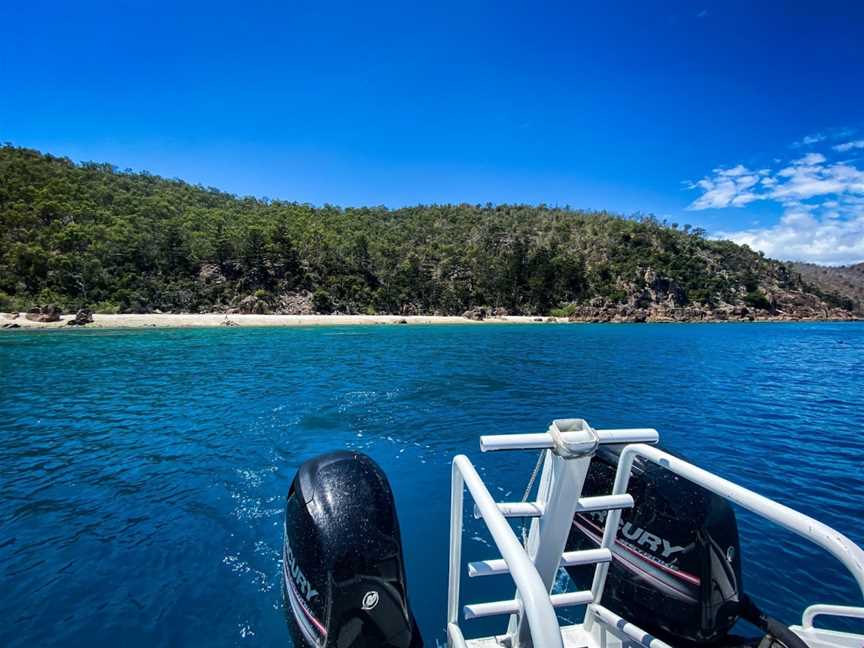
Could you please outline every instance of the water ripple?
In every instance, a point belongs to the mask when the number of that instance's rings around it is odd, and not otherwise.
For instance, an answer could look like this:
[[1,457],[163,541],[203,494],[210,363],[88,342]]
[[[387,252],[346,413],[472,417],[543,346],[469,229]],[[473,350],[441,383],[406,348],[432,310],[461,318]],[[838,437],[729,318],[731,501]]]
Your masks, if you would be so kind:
[[[430,645],[440,635],[445,615],[450,460],[455,453],[467,452],[500,500],[520,494],[536,457],[530,452],[485,457],[477,451],[478,434],[543,430],[551,418],[580,415],[599,427],[655,426],[666,446],[719,473],[825,521],[864,545],[861,521],[864,471],[864,326],[855,324],[720,325],[716,326],[389,327],[329,330],[294,329],[17,332],[0,335],[0,549],[1,645],[288,645],[279,584],[282,498],[299,463],[314,454],[336,448],[353,448],[373,455],[391,477],[403,530],[413,607]],[[792,623],[810,601],[857,602],[854,585],[837,563],[817,549],[742,512],[740,519],[747,587],[771,612]],[[466,517],[465,559],[493,558],[494,549],[481,522]],[[464,595],[472,600],[509,596],[512,585],[466,581]]]

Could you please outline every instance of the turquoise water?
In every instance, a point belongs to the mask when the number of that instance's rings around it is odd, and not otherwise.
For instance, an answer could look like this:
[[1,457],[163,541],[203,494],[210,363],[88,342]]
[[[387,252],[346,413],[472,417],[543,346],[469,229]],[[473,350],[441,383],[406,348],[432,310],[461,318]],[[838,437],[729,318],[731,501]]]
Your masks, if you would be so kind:
[[[395,490],[406,549],[411,602],[428,644],[443,636],[447,570],[450,458],[463,451],[476,460],[498,499],[520,497],[535,458],[534,454],[479,455],[477,437],[484,432],[541,431],[552,418],[582,416],[598,427],[654,426],[667,448],[824,521],[864,545],[864,325],[808,324],[475,326],[40,332],[7,332],[0,341],[0,645],[255,646],[290,645],[283,615],[279,565],[283,498],[297,465],[316,453],[342,447],[362,449],[383,465]],[[852,580],[821,551],[741,514],[746,588],[784,621],[794,622],[807,602],[859,603]],[[506,578],[464,583],[464,603],[512,593]],[[465,559],[495,556],[479,523],[468,520]]]

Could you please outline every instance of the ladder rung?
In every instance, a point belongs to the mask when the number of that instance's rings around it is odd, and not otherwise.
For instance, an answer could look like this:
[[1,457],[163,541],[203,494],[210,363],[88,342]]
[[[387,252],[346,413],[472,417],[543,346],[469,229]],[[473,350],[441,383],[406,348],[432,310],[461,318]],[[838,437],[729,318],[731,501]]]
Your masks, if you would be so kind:
[[[466,620],[477,618],[507,614],[515,614],[519,612],[522,605],[521,601],[515,599],[468,605],[464,606],[463,611]],[[550,601],[555,608],[589,604],[593,601],[592,593],[588,590],[550,595]]]
[[[634,503],[632,496],[627,494],[578,498],[577,512],[603,511],[607,510],[629,508],[633,507]],[[542,516],[545,510],[542,504],[535,502],[502,502],[497,505],[502,514],[506,517],[533,518]],[[474,515],[478,520],[481,516],[479,510],[475,504]]]
[[[504,502],[497,504],[498,508],[505,517],[533,518],[543,516],[544,508],[541,504],[534,502]],[[474,516],[477,520],[481,518],[479,510],[475,504],[474,511]]]
[[520,600],[508,600],[465,605],[463,609],[464,617],[467,620],[489,616],[509,614],[515,614],[519,612],[522,604]]
[[593,595],[589,589],[584,591],[569,592],[551,595],[550,600],[554,608],[588,604],[593,603]]
[[509,573],[509,569],[506,563],[503,559],[493,559],[491,560],[478,561],[468,563],[468,573],[469,577],[476,577],[496,575]]
[[[593,564],[610,562],[612,558],[611,550],[604,548],[565,552],[563,552],[560,567],[568,567]],[[487,560],[468,563],[468,577],[478,577],[505,574],[509,573],[509,569],[504,559]]]
[[576,512],[606,511],[617,509],[631,508],[635,505],[632,496],[628,494],[623,494],[619,495],[611,495],[588,497],[581,497],[578,501]]
[[560,567],[568,567],[611,562],[612,558],[611,550],[605,548],[563,552]]

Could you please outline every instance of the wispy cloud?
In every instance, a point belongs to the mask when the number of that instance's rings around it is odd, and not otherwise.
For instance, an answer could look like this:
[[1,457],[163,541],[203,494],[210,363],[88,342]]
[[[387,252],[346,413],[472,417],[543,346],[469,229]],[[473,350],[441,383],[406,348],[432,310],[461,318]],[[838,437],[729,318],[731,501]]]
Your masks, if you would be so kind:
[[855,129],[846,127],[842,128],[829,128],[822,131],[810,134],[797,141],[790,144],[790,148],[796,149],[799,148],[808,148],[824,142],[833,141],[839,141],[848,138],[855,133]]
[[800,140],[795,142],[790,146],[793,148],[798,148],[810,146],[817,144],[826,140],[828,136],[823,133],[815,133],[804,137]]
[[[834,264],[864,262],[864,171],[852,162],[832,159],[820,152],[812,151],[797,159],[782,164],[776,169],[769,168],[754,170],[740,164],[730,168],[717,168],[709,175],[698,181],[687,183],[690,188],[702,192],[689,206],[690,211],[713,208],[742,208],[756,201],[766,201],[780,205],[783,211],[780,221],[772,226],[717,233],[722,237],[750,246],[776,258]],[[864,147],[864,139],[836,145],[830,149],[841,153]],[[812,143],[824,142],[827,137]]]
[[847,152],[854,149],[864,149],[864,139],[859,140],[850,141],[832,147],[835,151],[842,152]]

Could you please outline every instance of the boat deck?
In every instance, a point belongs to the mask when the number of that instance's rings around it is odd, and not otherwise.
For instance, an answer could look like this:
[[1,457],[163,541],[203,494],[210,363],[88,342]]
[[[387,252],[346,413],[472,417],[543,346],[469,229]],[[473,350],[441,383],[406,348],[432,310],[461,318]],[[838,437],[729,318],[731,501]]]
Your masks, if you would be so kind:
[[[561,627],[561,634],[564,648],[588,648],[594,645],[581,623],[574,625]],[[470,648],[511,648],[511,640],[505,635],[495,637],[488,637],[466,640],[466,645]]]

